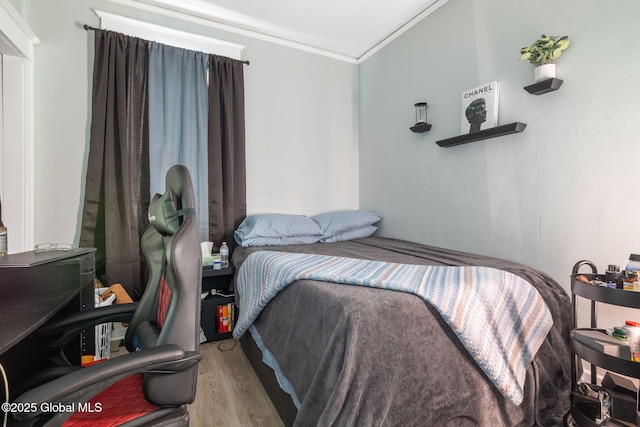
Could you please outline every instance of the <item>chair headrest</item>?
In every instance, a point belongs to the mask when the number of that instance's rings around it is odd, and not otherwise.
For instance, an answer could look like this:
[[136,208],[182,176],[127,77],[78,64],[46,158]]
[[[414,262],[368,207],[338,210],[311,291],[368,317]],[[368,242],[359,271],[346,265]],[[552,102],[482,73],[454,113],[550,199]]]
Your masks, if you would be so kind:
[[181,222],[179,217],[181,213],[178,210],[176,206],[176,199],[173,191],[170,187],[163,195],[157,194],[154,195],[150,203],[148,211],[148,218],[151,225],[162,235],[172,235],[176,233],[180,227]]
[[191,208],[195,208],[195,197],[191,177],[187,168],[183,165],[174,165],[167,171],[166,178],[166,184],[165,188],[172,189],[176,197],[176,205],[178,209]]

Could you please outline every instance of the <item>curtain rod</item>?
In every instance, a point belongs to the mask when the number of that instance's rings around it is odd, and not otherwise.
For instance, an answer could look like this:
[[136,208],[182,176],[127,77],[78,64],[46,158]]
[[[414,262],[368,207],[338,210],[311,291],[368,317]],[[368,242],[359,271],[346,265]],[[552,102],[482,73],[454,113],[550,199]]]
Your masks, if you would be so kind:
[[[96,31],[102,30],[102,29],[90,26],[86,24],[84,24],[83,27],[86,31],[91,31],[89,30]],[[247,66],[250,65],[250,61],[248,60],[238,60]]]

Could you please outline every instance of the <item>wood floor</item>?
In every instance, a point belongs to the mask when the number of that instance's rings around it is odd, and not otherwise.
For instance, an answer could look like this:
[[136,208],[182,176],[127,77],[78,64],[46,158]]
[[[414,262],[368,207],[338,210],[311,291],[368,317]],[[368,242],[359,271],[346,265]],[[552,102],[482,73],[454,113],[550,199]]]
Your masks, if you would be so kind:
[[217,426],[234,427],[238,426],[247,427],[259,426],[272,427],[280,427],[284,425],[241,349],[240,343],[233,340],[201,344],[200,348],[202,359],[199,365],[199,370],[196,399],[193,404],[189,405],[190,421],[190,427],[210,427]]

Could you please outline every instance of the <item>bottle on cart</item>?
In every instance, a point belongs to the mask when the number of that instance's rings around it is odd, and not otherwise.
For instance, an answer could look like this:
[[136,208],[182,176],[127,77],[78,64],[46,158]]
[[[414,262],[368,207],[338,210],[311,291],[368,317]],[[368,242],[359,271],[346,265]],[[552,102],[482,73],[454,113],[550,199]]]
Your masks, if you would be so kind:
[[1,199],[0,202],[0,256],[4,256],[7,255],[8,250],[7,235],[7,229],[4,225],[2,221],[2,210]]
[[222,242],[220,249],[221,267],[225,268],[229,266],[229,248],[226,243],[227,242]]

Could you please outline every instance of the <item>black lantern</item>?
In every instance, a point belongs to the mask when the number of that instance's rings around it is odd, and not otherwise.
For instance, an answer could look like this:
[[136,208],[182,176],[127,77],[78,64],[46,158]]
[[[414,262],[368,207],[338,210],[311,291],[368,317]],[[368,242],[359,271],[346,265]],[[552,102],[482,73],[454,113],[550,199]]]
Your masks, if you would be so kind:
[[413,132],[420,133],[430,130],[432,125],[427,123],[427,111],[426,113],[427,103],[425,102],[420,102],[415,104],[416,114],[416,124],[410,128]]

